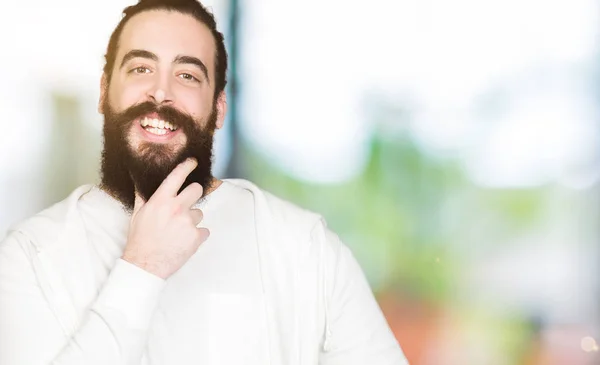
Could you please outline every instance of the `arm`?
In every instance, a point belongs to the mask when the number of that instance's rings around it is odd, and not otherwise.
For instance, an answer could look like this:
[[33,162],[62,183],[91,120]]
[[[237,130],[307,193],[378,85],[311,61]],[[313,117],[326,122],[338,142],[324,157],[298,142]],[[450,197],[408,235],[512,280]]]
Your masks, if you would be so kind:
[[61,289],[48,287],[45,276],[51,268],[41,268],[32,243],[23,234],[14,232],[0,244],[0,365],[86,365],[90,364],[115,365],[139,365],[145,347],[148,329],[166,279],[180,268],[206,239],[209,233],[207,229],[196,227],[202,218],[202,211],[190,209],[202,195],[203,191],[201,184],[193,183],[178,193],[186,178],[197,165],[197,161],[189,159],[180,164],[170,173],[150,199],[146,202],[136,193],[134,210],[131,218],[127,242],[122,258],[118,260],[95,301],[83,316],[80,326],[72,336],[70,330],[64,330],[60,322],[61,316],[54,313],[70,303],[60,303],[56,294]]
[[324,232],[317,233],[324,242],[329,252],[326,256],[328,269],[327,274],[328,287],[326,300],[328,304],[327,315],[326,342],[319,361],[320,365],[357,365],[361,364],[382,365],[408,365],[400,347],[389,327],[376,301],[362,270],[349,249],[330,231],[324,228]]
[[72,336],[67,337],[52,306],[61,304],[52,302],[52,293],[44,292],[40,286],[27,247],[32,244],[21,234],[14,232],[0,243],[0,365],[30,365],[139,364],[146,340],[146,336],[151,317],[157,304],[160,293],[165,281],[123,260],[118,261],[96,299],[83,318],[79,329]]

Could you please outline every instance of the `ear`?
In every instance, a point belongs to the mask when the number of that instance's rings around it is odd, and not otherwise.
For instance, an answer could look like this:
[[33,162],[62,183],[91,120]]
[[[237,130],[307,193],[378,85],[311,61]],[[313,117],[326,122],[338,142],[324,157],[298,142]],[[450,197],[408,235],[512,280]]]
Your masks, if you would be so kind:
[[103,107],[108,91],[108,84],[107,77],[105,73],[103,73],[100,82],[100,93],[98,105],[98,112],[103,115],[102,105]]
[[223,126],[225,117],[227,110],[227,100],[225,91],[223,91],[219,94],[216,105],[217,109],[217,113],[216,128],[220,130]]

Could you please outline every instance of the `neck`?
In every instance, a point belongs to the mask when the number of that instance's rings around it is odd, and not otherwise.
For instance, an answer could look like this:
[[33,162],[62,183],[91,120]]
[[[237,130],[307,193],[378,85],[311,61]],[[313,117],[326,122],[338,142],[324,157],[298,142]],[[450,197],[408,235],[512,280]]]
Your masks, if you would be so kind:
[[[213,177],[211,180],[209,187],[203,193],[202,199],[203,198],[207,196],[213,192],[219,187],[220,187],[223,182],[222,180]],[[117,195],[113,191],[103,184],[100,184],[99,187],[100,189],[109,195],[114,199],[123,203]]]
[[219,179],[213,177],[210,184],[209,188],[203,193],[203,196],[206,196],[213,192],[221,185],[223,181]]

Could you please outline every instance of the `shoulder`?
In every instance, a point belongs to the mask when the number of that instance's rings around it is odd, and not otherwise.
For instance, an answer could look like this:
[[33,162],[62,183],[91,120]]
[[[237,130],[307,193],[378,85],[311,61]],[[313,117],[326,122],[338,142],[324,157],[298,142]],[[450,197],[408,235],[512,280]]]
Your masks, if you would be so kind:
[[69,222],[75,215],[79,198],[91,190],[94,185],[84,185],[77,188],[65,199],[56,203],[36,214],[12,226],[8,229],[6,238],[0,243],[0,247],[8,245],[15,241],[15,237],[18,237],[21,243],[27,242],[37,251],[41,250],[52,243],[57,241],[67,227]]
[[256,213],[264,219],[268,218],[271,222],[286,231],[290,231],[296,234],[300,234],[308,238],[315,227],[324,223],[323,217],[319,214],[299,206],[289,201],[275,195],[259,187],[255,184],[247,180],[239,179],[228,179],[226,180],[239,188],[249,191],[253,196],[255,205]]
[[255,211],[260,226],[269,230],[276,238],[272,240],[268,239],[278,251],[282,250],[294,256],[303,257],[307,256],[330,260],[335,260],[344,246],[337,234],[330,230],[324,217],[316,212],[310,211],[260,188],[250,181],[238,179],[227,179],[240,188],[248,190],[253,194],[255,202]]

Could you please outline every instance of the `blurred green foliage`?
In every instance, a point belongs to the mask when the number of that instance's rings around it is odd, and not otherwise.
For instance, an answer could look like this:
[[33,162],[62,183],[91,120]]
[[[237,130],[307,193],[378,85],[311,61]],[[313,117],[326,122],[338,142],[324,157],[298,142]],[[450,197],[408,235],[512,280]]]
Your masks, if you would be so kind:
[[407,139],[393,143],[377,137],[372,139],[370,160],[363,172],[349,181],[334,185],[318,184],[302,181],[285,173],[256,152],[248,150],[245,155],[253,176],[249,177],[260,186],[303,207],[321,213],[327,220],[329,225],[353,250],[375,288],[381,290],[392,287],[429,299],[441,299],[451,288],[455,260],[448,257],[447,233],[438,210],[449,185],[459,185],[462,177],[455,165],[436,162],[427,158]]
[[[424,152],[406,135],[399,135],[394,138],[375,133],[370,143],[370,158],[362,173],[347,181],[337,184],[318,184],[301,180],[270,163],[268,158],[249,148],[244,148],[243,157],[252,181],[275,194],[323,215],[330,226],[354,252],[376,291],[394,290],[427,301],[442,301],[448,299],[464,264],[464,252],[468,249],[470,232],[480,223],[490,231],[490,242],[494,242],[493,235],[513,234],[520,229],[526,229],[543,214],[545,192],[536,190],[501,190],[481,188],[473,185],[455,160],[437,158]],[[285,170],[293,172],[293,165]]]

